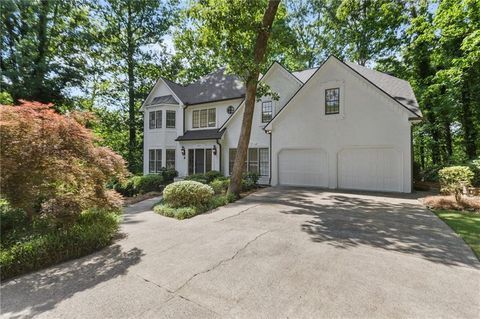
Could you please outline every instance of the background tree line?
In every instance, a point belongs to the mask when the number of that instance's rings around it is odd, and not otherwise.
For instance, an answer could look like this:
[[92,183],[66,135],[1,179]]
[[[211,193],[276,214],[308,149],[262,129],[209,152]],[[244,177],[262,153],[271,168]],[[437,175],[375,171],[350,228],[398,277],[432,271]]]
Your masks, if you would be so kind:
[[[240,58],[236,61],[231,57],[249,55],[245,47],[253,48],[252,37],[244,35],[252,31],[252,19],[261,20],[267,1],[238,0],[229,5],[229,1],[125,0],[106,0],[101,2],[90,0],[1,0],[1,53],[0,58],[2,99],[23,99],[54,103],[59,113],[75,109],[92,111],[99,117],[93,128],[102,138],[102,143],[120,154],[128,161],[130,170],[135,173],[142,172],[142,117],[139,111],[140,105],[160,75],[181,83],[186,83],[225,65],[232,71],[241,71]],[[415,160],[424,177],[430,178],[439,168],[448,164],[465,162],[479,156],[480,142],[480,0],[445,0],[439,1],[417,0],[290,0],[279,3],[261,72],[275,59],[293,71],[319,65],[330,54],[407,79],[412,84],[425,119],[414,127],[414,146]],[[218,35],[224,33],[232,39],[227,43]]]

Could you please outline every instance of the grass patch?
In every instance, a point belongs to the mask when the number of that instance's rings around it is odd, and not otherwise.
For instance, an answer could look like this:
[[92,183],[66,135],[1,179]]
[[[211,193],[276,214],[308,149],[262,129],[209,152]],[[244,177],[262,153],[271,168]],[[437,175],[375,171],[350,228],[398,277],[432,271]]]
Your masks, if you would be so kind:
[[117,212],[110,212],[90,210],[81,213],[74,223],[67,225],[57,225],[49,220],[39,218],[31,223],[2,232],[0,244],[0,271],[2,280],[40,269],[71,259],[83,256],[105,247],[111,243],[118,230],[121,217]]
[[434,213],[454,230],[458,234],[462,237],[465,242],[470,246],[478,258],[480,259],[480,214],[476,213],[461,211],[442,210],[438,210]]

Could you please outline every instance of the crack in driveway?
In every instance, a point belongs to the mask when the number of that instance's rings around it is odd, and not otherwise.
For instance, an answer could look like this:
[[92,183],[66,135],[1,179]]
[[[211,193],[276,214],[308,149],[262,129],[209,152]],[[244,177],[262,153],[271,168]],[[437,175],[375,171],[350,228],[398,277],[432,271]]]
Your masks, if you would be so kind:
[[256,236],[256,237],[249,241],[242,247],[236,251],[234,255],[228,258],[222,260],[217,263],[212,267],[200,272],[196,273],[187,280],[186,282],[176,289],[173,291],[176,293],[190,283],[193,279],[199,275],[207,273],[215,269],[223,264],[233,260],[234,259],[252,243],[257,240],[261,237],[272,231],[273,230],[268,230],[264,232]]
[[256,204],[258,205],[254,205],[243,210],[242,210],[239,212],[233,215],[225,217],[225,218],[218,220],[215,222],[220,222],[230,218],[238,216],[246,212],[251,209],[262,205],[263,204]]

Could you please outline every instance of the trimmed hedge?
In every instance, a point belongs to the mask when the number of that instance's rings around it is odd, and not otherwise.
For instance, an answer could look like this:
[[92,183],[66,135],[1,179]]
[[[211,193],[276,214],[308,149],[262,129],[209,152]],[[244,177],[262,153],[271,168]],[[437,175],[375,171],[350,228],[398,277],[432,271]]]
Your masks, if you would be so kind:
[[164,189],[163,196],[165,202],[172,207],[176,208],[183,207],[198,207],[205,206],[209,201],[213,197],[214,193],[213,189],[209,186],[195,181],[178,181],[180,182],[175,182],[169,185]]
[[0,250],[0,270],[1,280],[43,268],[68,260],[86,255],[106,246],[111,243],[119,227],[120,215],[116,212],[109,212],[93,210],[88,210],[81,213],[76,221],[72,224],[59,227],[47,220],[38,219],[33,221],[29,226],[23,229],[16,229],[2,234]]
[[106,185],[115,190],[124,196],[129,197],[134,196],[138,194],[144,194],[150,192],[161,192],[165,185],[172,183],[175,177],[178,176],[178,171],[172,170],[162,169],[160,173],[156,174],[151,174],[139,176],[134,176],[130,178],[123,182],[113,181],[110,185]]
[[225,194],[227,191],[230,183],[230,179],[228,178],[218,178],[214,180],[209,184],[213,189],[216,195],[217,194]]
[[223,174],[221,172],[217,171],[209,171],[210,172],[208,172],[204,174],[197,173],[199,174],[193,174],[185,177],[185,180],[191,180],[199,182],[205,184],[209,184],[214,180],[220,178],[224,178]]

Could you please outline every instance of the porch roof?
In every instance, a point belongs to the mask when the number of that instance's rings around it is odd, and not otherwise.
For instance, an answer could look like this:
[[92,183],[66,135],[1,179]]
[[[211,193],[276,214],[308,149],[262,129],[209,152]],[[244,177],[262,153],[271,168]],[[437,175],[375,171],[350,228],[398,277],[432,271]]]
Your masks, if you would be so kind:
[[201,140],[213,140],[220,139],[223,135],[225,130],[218,131],[217,129],[206,129],[204,130],[189,130],[184,133],[184,135],[180,136],[175,140],[178,141],[182,141]]

